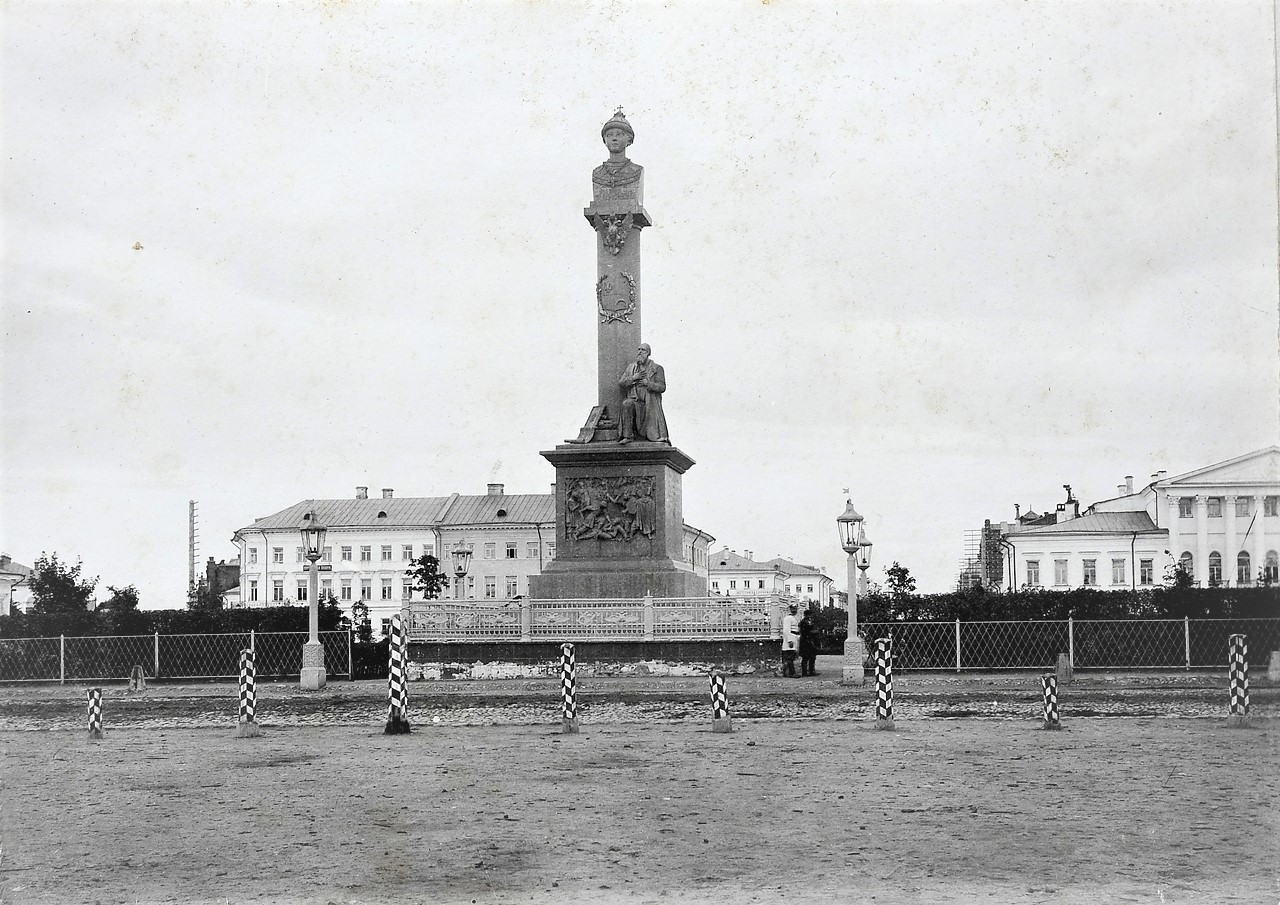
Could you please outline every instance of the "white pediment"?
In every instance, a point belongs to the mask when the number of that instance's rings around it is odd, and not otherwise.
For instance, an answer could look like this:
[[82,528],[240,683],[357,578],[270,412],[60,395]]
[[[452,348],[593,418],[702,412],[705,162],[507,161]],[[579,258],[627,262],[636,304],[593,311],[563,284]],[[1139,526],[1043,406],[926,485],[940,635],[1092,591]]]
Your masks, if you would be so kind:
[[1274,446],[1229,460],[1169,478],[1161,482],[1159,486],[1171,489],[1219,484],[1226,485],[1280,485],[1280,446]]

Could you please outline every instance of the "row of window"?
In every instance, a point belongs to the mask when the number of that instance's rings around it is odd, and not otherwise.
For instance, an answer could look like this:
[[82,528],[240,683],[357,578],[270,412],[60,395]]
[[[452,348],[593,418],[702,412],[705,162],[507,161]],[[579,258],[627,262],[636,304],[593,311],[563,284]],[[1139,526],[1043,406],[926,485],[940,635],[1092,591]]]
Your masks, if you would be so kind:
[[[1128,585],[1127,560],[1123,558],[1111,558],[1111,585]],[[1149,586],[1154,583],[1154,560],[1150,558],[1139,559],[1138,585]],[[1098,586],[1097,558],[1083,559],[1083,569],[1082,584],[1086,586]],[[1066,586],[1070,584],[1068,559],[1054,559],[1054,586]],[[1025,561],[1026,573],[1026,585],[1033,587],[1042,586],[1040,560],[1029,560]]]
[[[340,579],[337,597],[338,601],[353,601],[356,588],[352,579]],[[483,577],[484,599],[498,599],[498,587],[497,576],[491,575]],[[285,583],[283,579],[272,580],[271,599],[273,603],[285,602]],[[374,589],[372,579],[361,579],[358,588],[360,601],[372,601]],[[518,596],[519,576],[505,576],[505,595],[508,600]],[[380,600],[387,601],[393,600],[393,579],[383,577],[380,581]],[[296,602],[303,603],[308,601],[309,581],[299,580],[296,585]],[[248,602],[259,602],[259,581],[251,578],[248,583]],[[322,598],[333,593],[333,580],[329,578],[320,579],[320,594]],[[401,599],[406,600],[412,599],[413,584],[403,579],[400,583]],[[476,576],[468,576],[466,594],[469,599],[476,599]]]
[[[354,562],[355,546],[342,544],[339,548],[340,560],[344,562]],[[402,563],[414,561],[414,544],[402,544],[399,549]],[[360,545],[359,550],[359,562],[373,562],[373,545]],[[380,545],[380,562],[392,562],[394,545]],[[272,563],[280,564],[285,562],[285,547],[272,547]],[[539,555],[539,543],[529,541],[526,545],[526,558],[537,559]],[[504,557],[510,559],[518,559],[518,543],[507,542]],[[484,549],[484,559],[497,559],[496,543],[486,543]],[[258,547],[248,547],[248,564],[253,565],[258,563]],[[321,562],[332,562],[333,548],[327,545],[322,551]],[[306,560],[304,548],[298,545],[295,549],[295,562],[302,562]],[[421,548],[424,555],[434,555],[434,545],[424,544]],[[547,558],[554,558],[555,542],[547,542]]]
[[[1253,514],[1252,498],[1247,496],[1237,496],[1234,502],[1235,516],[1247,518]],[[1223,516],[1223,509],[1224,499],[1220,497],[1208,497],[1206,501],[1206,515],[1210,518],[1219,518]],[[1280,512],[1280,496],[1266,496],[1263,501],[1263,516],[1277,516]],[[1194,518],[1194,498],[1181,496],[1178,500],[1179,518]]]
[[[1236,557],[1236,581],[1238,585],[1251,585],[1255,579],[1252,559],[1248,551],[1241,551]],[[1275,551],[1268,551],[1259,576],[1264,582],[1273,583],[1280,579],[1280,555]],[[1210,585],[1222,584],[1223,576],[1223,563],[1221,553],[1212,550],[1208,557],[1208,581]],[[1179,558],[1182,565],[1189,574],[1194,575],[1194,557],[1190,551],[1184,551]]]
[[[802,583],[797,583],[793,585],[787,584],[784,588],[784,594],[814,593],[814,584],[807,584],[807,591]],[[728,590],[738,590],[738,579],[727,579]],[[751,590],[751,579],[743,579],[741,585],[743,590]],[[764,590],[766,585],[765,580],[756,579],[756,590]],[[720,590],[720,580],[711,580],[710,585],[712,590]]]

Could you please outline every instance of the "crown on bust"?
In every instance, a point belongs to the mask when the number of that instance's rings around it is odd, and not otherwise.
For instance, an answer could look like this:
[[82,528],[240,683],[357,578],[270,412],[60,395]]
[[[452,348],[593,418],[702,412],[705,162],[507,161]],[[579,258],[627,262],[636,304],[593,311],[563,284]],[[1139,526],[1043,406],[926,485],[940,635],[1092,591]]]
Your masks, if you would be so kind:
[[605,123],[601,130],[602,137],[610,128],[618,128],[625,132],[634,140],[635,134],[633,129],[627,120],[620,105],[609,121]]

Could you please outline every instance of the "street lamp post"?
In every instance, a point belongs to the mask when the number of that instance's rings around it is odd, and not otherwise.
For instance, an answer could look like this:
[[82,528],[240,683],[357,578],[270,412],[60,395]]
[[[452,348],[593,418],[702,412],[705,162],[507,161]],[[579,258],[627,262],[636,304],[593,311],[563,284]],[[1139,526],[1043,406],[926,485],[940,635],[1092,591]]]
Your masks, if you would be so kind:
[[842,546],[848,555],[847,576],[848,587],[847,610],[847,636],[844,648],[844,657],[841,680],[846,684],[863,685],[865,680],[864,663],[866,656],[866,647],[858,632],[857,611],[858,571],[865,572],[869,566],[871,545],[864,534],[864,519],[853,507],[851,501],[847,499],[845,512],[836,519]]
[[324,662],[324,651],[319,639],[319,595],[318,564],[322,555],[326,528],[313,510],[305,515],[300,526],[305,557],[309,563],[309,640],[303,647],[300,685],[303,690],[319,690],[325,686],[327,678]]
[[455,581],[455,599],[462,599],[463,593],[462,582],[468,573],[469,563],[473,554],[473,548],[463,542],[458,542],[451,552]]

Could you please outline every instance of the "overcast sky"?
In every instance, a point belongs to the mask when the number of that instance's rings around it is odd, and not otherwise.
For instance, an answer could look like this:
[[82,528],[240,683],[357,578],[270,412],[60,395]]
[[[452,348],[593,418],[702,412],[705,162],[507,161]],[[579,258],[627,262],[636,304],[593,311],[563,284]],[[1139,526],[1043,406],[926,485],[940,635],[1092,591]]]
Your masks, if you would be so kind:
[[200,501],[200,556],[231,557],[233,530],[304,498],[349,497],[360,484],[410,497],[481,492],[494,480],[513,492],[547,492],[555,471],[538,453],[576,435],[596,397],[594,238],[584,218],[604,120],[621,104],[638,134],[629,156],[646,168],[642,333],[669,379],[665,407],[674,443],[698,462],[684,477],[684,518],[732,548],[824,565],[843,588],[845,560],[834,528],[848,489],[874,543],[872,579],[897,559],[930,591],[953,586],[966,529],[1059,502],[1066,482],[1085,503],[1111,496],[1124,476],[1190,470],[1278,442],[1275,23],[1266,2],[841,4],[680,2],[591,6],[573,3],[8,3],[3,10],[3,472],[0,547],[24,564],[52,550],[113,585],[137,584],[145,607],[183,606],[187,579],[187,500]]

